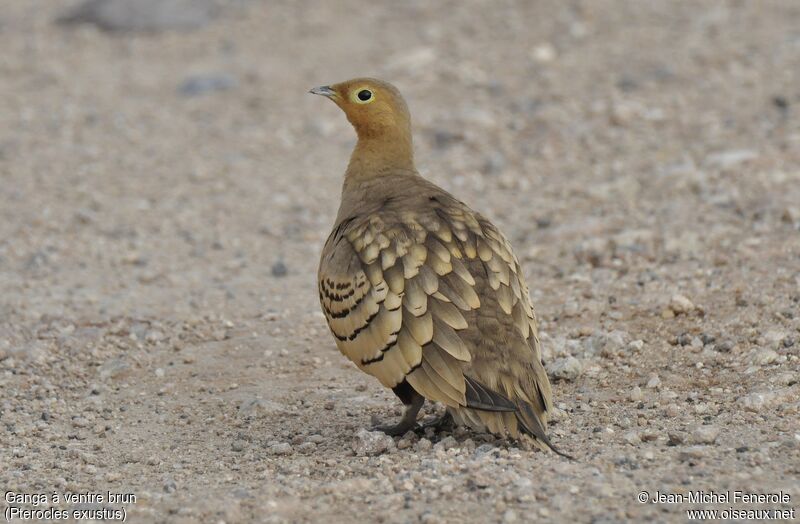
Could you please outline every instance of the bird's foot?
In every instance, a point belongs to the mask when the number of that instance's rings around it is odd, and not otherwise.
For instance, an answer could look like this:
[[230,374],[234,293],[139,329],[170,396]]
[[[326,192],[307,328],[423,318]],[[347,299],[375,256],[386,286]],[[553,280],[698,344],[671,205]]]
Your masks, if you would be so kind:
[[401,420],[398,424],[392,425],[380,425],[382,424],[375,425],[370,429],[373,431],[380,431],[390,436],[401,436],[410,431],[414,431],[420,427],[415,421],[410,423],[405,420]]
[[391,436],[400,436],[411,430],[415,430],[418,426],[416,419],[419,412],[424,403],[425,399],[420,395],[415,393],[412,397],[411,402],[405,406],[404,412],[398,424],[394,425],[380,425],[377,420],[373,419],[373,431],[381,431]]
[[430,427],[436,434],[443,431],[452,431],[455,426],[455,422],[452,416],[449,412],[445,412],[443,415],[430,421],[424,423],[418,428],[424,431]]

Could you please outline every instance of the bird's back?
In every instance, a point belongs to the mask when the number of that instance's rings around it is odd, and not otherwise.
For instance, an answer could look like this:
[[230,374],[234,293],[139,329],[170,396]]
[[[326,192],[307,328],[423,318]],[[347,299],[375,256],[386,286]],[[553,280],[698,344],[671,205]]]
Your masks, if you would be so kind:
[[377,377],[387,387],[394,388],[407,383],[426,398],[444,403],[459,422],[503,435],[529,434],[541,442],[548,442],[544,433],[551,408],[550,384],[542,366],[535,319],[521,267],[504,235],[488,220],[445,191],[416,174],[402,171],[371,178],[357,185],[345,186],[340,211],[333,231],[323,249],[319,272],[321,304],[341,351],[361,369]]

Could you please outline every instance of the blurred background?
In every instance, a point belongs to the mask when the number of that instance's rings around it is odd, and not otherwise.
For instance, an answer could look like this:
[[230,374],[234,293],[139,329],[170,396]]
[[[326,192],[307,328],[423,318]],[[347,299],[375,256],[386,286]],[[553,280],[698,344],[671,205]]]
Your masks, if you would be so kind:
[[[507,521],[532,515],[614,515],[612,520],[659,515],[658,506],[634,504],[634,487],[657,477],[664,487],[683,485],[689,461],[710,479],[749,470],[736,487],[758,482],[776,488],[798,471],[797,382],[800,323],[800,4],[794,0],[633,1],[469,1],[49,0],[3,0],[0,10],[0,367],[2,439],[11,442],[0,484],[20,486],[102,488],[116,485],[151,494],[135,509],[144,520],[173,510],[185,518],[251,519],[266,513],[303,520],[324,509],[343,516],[368,506],[392,521],[451,514],[466,519],[486,504]],[[603,472],[599,477],[584,466],[556,466],[553,458],[496,459],[505,473],[472,465],[505,488],[455,496],[471,472],[443,469],[435,475],[453,479],[456,490],[444,492],[422,481],[374,486],[374,463],[352,463],[350,441],[372,414],[384,416],[394,400],[338,356],[318,311],[315,278],[318,256],[336,213],[342,177],[355,136],[337,107],[307,90],[357,76],[376,76],[398,85],[412,109],[418,170],[500,224],[523,263],[542,324],[544,350],[557,396],[556,441]],[[68,452],[55,447],[31,452],[46,441],[90,456],[64,471],[46,466]],[[530,473],[555,479],[531,501]],[[353,482],[338,499],[323,487],[334,480]],[[570,504],[571,486],[596,498],[591,504]],[[419,468],[413,457],[390,455],[393,468]],[[382,500],[364,498],[359,478]],[[323,418],[330,424],[324,442],[318,439]],[[178,448],[185,458],[177,469],[172,458]],[[261,494],[258,503],[235,492]],[[228,502],[212,505],[212,492]]]

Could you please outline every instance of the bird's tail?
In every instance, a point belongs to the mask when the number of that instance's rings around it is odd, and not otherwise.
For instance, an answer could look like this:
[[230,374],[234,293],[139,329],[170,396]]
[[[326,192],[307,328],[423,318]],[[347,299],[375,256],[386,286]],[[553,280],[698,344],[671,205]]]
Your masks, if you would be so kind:
[[528,402],[518,401],[517,404],[516,418],[522,432],[528,435],[537,441],[542,443],[552,451],[560,456],[567,458],[574,461],[574,457],[559,450],[550,440],[540,419],[536,414],[532,406]]
[[487,431],[496,435],[519,438],[525,435],[529,437],[537,447],[544,450],[548,449],[559,455],[569,459],[574,460],[572,456],[559,450],[550,440],[547,435],[541,419],[536,413],[533,407],[527,402],[517,399],[514,404],[516,409],[512,411],[490,411],[472,408],[448,408],[456,423],[461,425],[465,425],[479,431]]

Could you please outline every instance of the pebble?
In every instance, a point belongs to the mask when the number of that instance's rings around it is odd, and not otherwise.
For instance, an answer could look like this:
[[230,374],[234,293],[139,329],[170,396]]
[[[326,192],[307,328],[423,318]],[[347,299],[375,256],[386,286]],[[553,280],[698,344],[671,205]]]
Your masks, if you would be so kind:
[[691,446],[684,449],[679,455],[679,459],[682,461],[689,461],[693,459],[699,459],[704,458],[707,454],[707,448],[703,446]]
[[635,431],[630,431],[623,434],[623,439],[628,443],[634,445],[641,443],[641,439],[639,433]]
[[583,370],[583,367],[581,363],[577,358],[570,356],[558,359],[557,359],[546,366],[548,374],[556,380],[563,380],[570,381],[574,380],[580,376]]
[[357,434],[355,439],[352,444],[352,447],[357,456],[377,456],[395,449],[396,446],[394,441],[391,437],[380,431],[369,431],[365,429],[361,429]]
[[438,442],[434,445],[434,450],[447,450],[458,446],[458,442],[455,438],[451,436],[447,436]]
[[628,344],[629,349],[636,351],[641,351],[644,347],[644,341],[639,339],[632,341]]
[[777,352],[771,349],[765,348],[758,348],[760,349],[753,350],[750,357],[750,362],[755,365],[767,365],[773,363],[779,356]]
[[286,265],[282,260],[278,260],[272,265],[271,269],[271,273],[273,277],[280,278],[286,276],[288,273],[288,269]]
[[244,440],[236,440],[232,442],[231,446],[233,451],[240,452],[244,450],[247,444]]
[[675,294],[671,297],[668,308],[676,315],[683,314],[687,314],[695,310],[696,307],[693,302],[683,295],[679,294]]
[[710,425],[700,425],[692,433],[692,441],[696,444],[713,444],[719,435],[720,431],[718,427]]
[[494,152],[489,155],[483,165],[482,170],[483,174],[492,175],[501,172],[505,169],[506,165],[506,158],[502,153],[498,152]]
[[727,353],[729,352],[735,347],[736,343],[730,340],[725,340],[715,345],[714,348],[717,352]]
[[100,378],[104,380],[109,379],[117,379],[122,378],[130,373],[131,367],[125,359],[121,358],[112,358],[102,364],[99,369]]
[[796,224],[800,224],[800,207],[796,206],[787,206],[784,210],[781,216],[782,221],[786,223],[794,225]]
[[214,74],[203,74],[193,75],[184,79],[178,88],[178,92],[182,95],[187,97],[198,96],[232,89],[238,86],[238,82],[235,76],[224,73],[218,73]]
[[420,515],[419,520],[421,524],[442,524],[444,521],[438,516],[434,512],[427,510]]
[[669,432],[668,435],[667,446],[676,446],[681,444],[684,442],[684,438],[681,434],[674,432]]
[[164,492],[169,494],[173,493],[178,490],[177,489],[177,484],[175,480],[170,478],[169,478],[164,481],[162,488]]
[[482,444],[476,448],[474,454],[477,456],[483,455],[489,453],[491,453],[498,448],[491,444]]
[[316,445],[312,442],[303,442],[303,443],[299,445],[298,450],[303,453],[309,453],[316,449]]
[[635,386],[631,391],[629,396],[631,401],[637,402],[642,401],[644,397],[641,389],[639,386]]
[[272,455],[286,455],[292,452],[292,445],[287,442],[277,443],[272,445],[268,448],[268,452]]
[[646,385],[647,388],[657,388],[661,383],[661,381],[657,374],[653,373],[651,373],[648,378]]
[[276,416],[285,412],[285,408],[281,405],[275,402],[257,398],[249,398],[242,401],[238,408],[238,414],[243,417]]
[[763,341],[765,345],[772,349],[776,349],[780,347],[782,342],[786,338],[786,334],[784,332],[776,330],[768,330],[763,336]]
[[630,338],[628,333],[623,331],[616,330],[609,333],[603,337],[601,355],[607,358],[617,356],[624,351]]
[[748,411],[758,412],[770,406],[773,402],[775,395],[769,392],[754,392],[738,398],[737,402],[742,408]]
[[734,167],[740,164],[754,160],[759,156],[756,151],[747,149],[741,149],[739,150],[730,150],[714,153],[707,156],[705,160],[706,165],[723,169]]
[[415,447],[416,451],[429,451],[432,449],[433,445],[431,441],[429,439],[425,438],[421,438],[417,443]]
[[555,48],[552,44],[545,42],[534,47],[531,54],[534,60],[540,63],[548,63],[553,61],[556,57],[557,53]]

